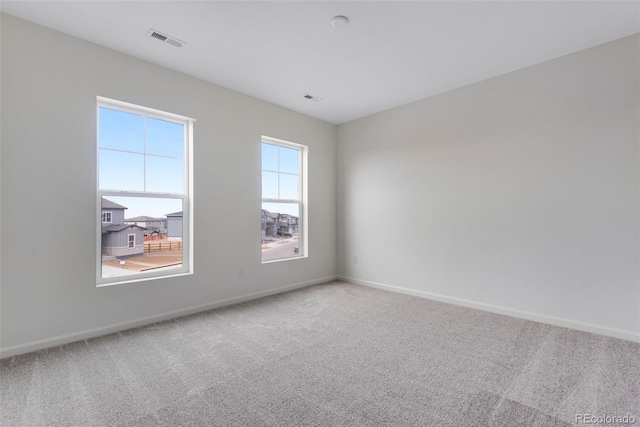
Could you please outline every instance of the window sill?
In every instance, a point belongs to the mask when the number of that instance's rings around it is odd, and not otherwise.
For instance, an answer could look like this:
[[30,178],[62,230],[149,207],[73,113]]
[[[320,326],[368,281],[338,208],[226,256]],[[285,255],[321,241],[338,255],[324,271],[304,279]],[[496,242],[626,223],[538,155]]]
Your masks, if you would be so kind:
[[96,287],[100,288],[102,287],[106,287],[147,281],[164,279],[192,275],[194,272],[186,272],[182,271],[171,274],[158,275],[139,277],[130,276],[126,279],[115,281],[97,282]]
[[268,264],[277,263],[285,261],[290,261],[292,260],[305,259],[309,257],[307,255],[303,255],[301,256],[293,257],[276,259],[272,260],[264,261],[260,262],[263,264]]

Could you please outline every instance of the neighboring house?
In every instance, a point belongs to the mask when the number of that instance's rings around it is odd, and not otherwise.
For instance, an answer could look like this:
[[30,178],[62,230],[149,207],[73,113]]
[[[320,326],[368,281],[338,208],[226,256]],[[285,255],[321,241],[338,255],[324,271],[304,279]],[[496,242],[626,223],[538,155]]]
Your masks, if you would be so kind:
[[124,212],[127,208],[102,197],[101,208],[102,234],[101,249],[102,254],[119,257],[125,257],[144,253],[144,234],[145,228],[134,224],[125,224],[124,216]]
[[274,238],[278,236],[290,235],[298,232],[299,222],[299,218],[295,216],[288,214],[273,213],[266,210],[262,209],[261,216],[261,221],[262,239],[269,238]]
[[279,231],[283,234],[290,234],[297,233],[299,224],[299,218],[295,216],[288,214],[281,214],[280,225]]
[[261,239],[264,240],[265,240],[266,234],[267,214],[265,210],[263,208],[261,211]]
[[129,218],[124,220],[124,224],[133,224],[147,229],[147,233],[151,233],[157,231],[158,233],[165,234],[167,230],[166,229],[166,218],[157,218],[146,216],[139,216],[137,217]]
[[101,205],[102,219],[102,223],[103,227],[108,224],[124,224],[124,212],[127,208],[123,206],[102,197]]
[[279,213],[272,213],[266,210],[262,209],[261,213],[262,221],[261,230],[262,228],[262,239],[269,238],[273,238],[277,237],[277,225],[279,221],[280,215]]
[[167,219],[166,222],[167,232],[167,236],[168,240],[182,240],[183,222],[183,211],[171,213],[166,215]]

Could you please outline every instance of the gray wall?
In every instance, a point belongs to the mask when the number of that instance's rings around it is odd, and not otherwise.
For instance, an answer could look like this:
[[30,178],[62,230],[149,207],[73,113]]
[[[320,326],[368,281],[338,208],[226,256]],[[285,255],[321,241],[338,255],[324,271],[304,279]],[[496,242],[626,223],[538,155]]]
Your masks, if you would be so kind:
[[342,125],[338,129],[338,177],[339,273],[352,278],[403,288],[414,292],[464,300],[635,333],[640,332],[639,167],[639,70],[640,36],[635,35]]
[[[205,304],[333,276],[336,272],[335,233],[326,233],[336,228],[335,187],[336,126],[309,117],[4,14],[1,21],[2,187],[2,256],[1,347],[5,349],[78,332],[94,330]],[[96,96],[107,97],[196,118],[194,137],[194,231],[194,275],[96,288]],[[309,145],[309,258],[262,265],[260,242],[260,136],[264,135]],[[68,233],[69,227],[33,228],[33,224],[41,222],[43,212],[61,224],[73,224],[74,233]],[[245,277],[239,277],[239,267],[244,268]],[[68,254],[75,254],[70,264]]]

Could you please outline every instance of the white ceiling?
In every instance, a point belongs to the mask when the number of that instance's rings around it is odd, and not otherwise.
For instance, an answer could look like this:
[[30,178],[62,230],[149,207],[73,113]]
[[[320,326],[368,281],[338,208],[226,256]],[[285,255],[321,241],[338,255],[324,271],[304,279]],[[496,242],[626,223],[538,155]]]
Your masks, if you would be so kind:
[[[337,124],[348,121],[610,41],[640,32],[640,1],[565,2],[399,1],[250,2],[238,1],[5,1],[1,5],[2,11],[199,78]],[[177,48],[147,36],[150,27],[187,42],[183,47]],[[329,22],[334,15],[346,15],[351,21],[346,28],[333,28]],[[302,98],[308,92],[325,100],[317,103]]]

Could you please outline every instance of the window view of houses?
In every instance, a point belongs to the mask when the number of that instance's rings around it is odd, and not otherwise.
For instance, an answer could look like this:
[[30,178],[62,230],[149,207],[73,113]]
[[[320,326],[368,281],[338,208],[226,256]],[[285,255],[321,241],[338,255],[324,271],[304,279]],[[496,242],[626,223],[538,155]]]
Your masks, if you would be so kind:
[[261,169],[262,181],[261,240],[262,262],[268,261],[298,257],[302,255],[300,249],[300,243],[301,228],[307,225],[300,222],[300,213],[302,206],[302,189],[301,146],[295,144],[264,137],[261,145],[262,157],[262,165]]
[[98,97],[98,193],[101,200],[99,216],[100,220],[99,265],[98,284],[117,282],[131,275],[142,277],[169,275],[186,271],[189,265],[188,250],[189,233],[184,231],[189,229],[188,218],[183,218],[183,211],[187,212],[191,202],[189,193],[190,181],[189,174],[190,162],[185,160],[189,151],[189,136],[192,125],[192,119],[117,101]]
[[[126,217],[127,206],[120,203],[126,203],[126,197],[102,197],[101,202],[101,241],[102,277],[114,277],[146,272],[152,270],[181,268],[183,256],[182,235],[182,211],[169,213],[162,216],[151,216],[143,215],[132,217]],[[130,197],[128,201],[135,205],[144,202],[144,198],[136,198]],[[176,202],[170,198],[163,202],[168,207],[174,207]],[[155,202],[162,204],[163,200],[159,199]]]
[[266,261],[284,258],[294,256],[299,253],[299,217],[289,214],[269,211],[263,208],[261,212],[262,255],[262,262]]

